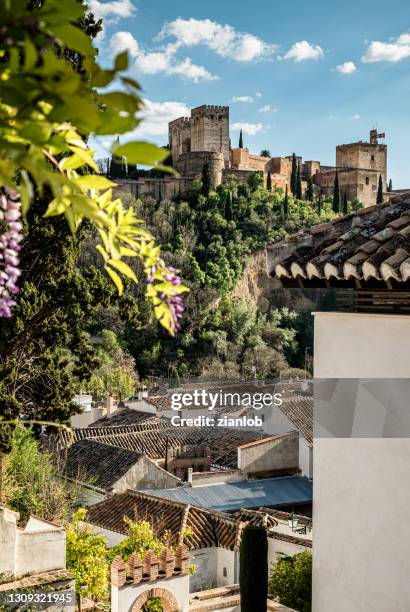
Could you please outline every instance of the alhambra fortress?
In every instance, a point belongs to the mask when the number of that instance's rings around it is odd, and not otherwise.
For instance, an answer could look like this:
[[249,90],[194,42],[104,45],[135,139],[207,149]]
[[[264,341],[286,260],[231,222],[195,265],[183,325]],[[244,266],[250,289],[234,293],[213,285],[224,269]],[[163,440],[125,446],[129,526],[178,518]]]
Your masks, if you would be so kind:
[[[191,110],[191,116],[178,118],[170,122],[168,127],[169,145],[172,157],[172,165],[179,174],[158,178],[139,176],[136,180],[126,179],[116,181],[121,183],[121,191],[128,191],[138,198],[150,195],[156,199],[170,198],[189,189],[194,179],[201,177],[205,161],[209,164],[212,188],[217,187],[223,180],[225,174],[235,175],[239,181],[246,181],[254,171],[262,172],[266,183],[269,172],[271,177],[271,184],[280,188],[290,187],[292,156],[265,157],[252,153],[245,147],[232,148],[229,127],[229,107],[223,106],[203,105]],[[320,161],[296,158],[301,167],[302,189],[304,193],[310,176],[315,192],[330,196],[333,192],[336,173],[338,173],[340,191],[347,194],[349,200],[358,199],[365,207],[375,205],[380,174],[382,178],[384,192],[387,192],[386,180],[387,174],[387,145],[379,143],[379,138],[385,136],[372,129],[368,143],[364,141],[336,146],[336,166],[322,165]]]

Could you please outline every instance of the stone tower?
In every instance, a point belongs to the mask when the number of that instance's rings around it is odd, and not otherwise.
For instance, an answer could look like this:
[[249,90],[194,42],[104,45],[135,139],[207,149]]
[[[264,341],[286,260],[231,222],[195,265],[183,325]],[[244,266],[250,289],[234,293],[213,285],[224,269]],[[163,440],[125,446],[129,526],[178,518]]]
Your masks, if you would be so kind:
[[[344,145],[337,146],[336,151],[336,167],[342,169],[342,168],[353,169],[360,171],[364,179],[364,185],[369,185],[369,181],[374,183],[374,178],[376,173],[376,184],[380,174],[383,182],[383,190],[386,191],[387,169],[387,145],[378,143],[378,136],[373,129],[370,134],[370,142],[360,142]],[[365,175],[367,170],[369,175]]]
[[218,152],[223,154],[225,165],[228,166],[230,157],[229,134],[229,107],[225,106],[216,106],[204,105],[191,110],[190,126],[191,132],[191,152],[197,152],[201,151]]
[[191,119],[188,117],[181,117],[168,123],[168,130],[169,144],[171,151],[173,162],[176,162],[182,154],[190,152],[191,148]]

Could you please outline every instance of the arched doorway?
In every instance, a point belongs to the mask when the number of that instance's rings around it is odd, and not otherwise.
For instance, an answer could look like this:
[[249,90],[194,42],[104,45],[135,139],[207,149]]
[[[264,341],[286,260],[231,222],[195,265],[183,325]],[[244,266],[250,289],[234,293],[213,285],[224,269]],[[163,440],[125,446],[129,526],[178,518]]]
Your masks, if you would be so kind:
[[173,593],[167,589],[161,588],[153,588],[147,590],[140,594],[138,598],[135,601],[131,612],[140,612],[145,603],[151,599],[157,597],[161,599],[163,606],[164,612],[180,612],[180,608],[177,600]]

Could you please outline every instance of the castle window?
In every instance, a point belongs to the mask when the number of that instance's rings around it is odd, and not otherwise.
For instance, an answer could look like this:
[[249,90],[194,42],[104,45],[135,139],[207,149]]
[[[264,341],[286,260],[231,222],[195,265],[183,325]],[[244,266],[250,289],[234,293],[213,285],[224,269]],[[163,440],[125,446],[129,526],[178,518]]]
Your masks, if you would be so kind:
[[371,155],[371,161],[375,162],[373,161],[375,161],[375,156],[373,155]]
[[369,185],[370,184],[370,180],[369,177],[366,177],[366,185]]
[[213,120],[214,120],[214,115],[210,115],[210,119]]
[[222,120],[222,116],[220,114],[218,117],[219,122],[220,121]]

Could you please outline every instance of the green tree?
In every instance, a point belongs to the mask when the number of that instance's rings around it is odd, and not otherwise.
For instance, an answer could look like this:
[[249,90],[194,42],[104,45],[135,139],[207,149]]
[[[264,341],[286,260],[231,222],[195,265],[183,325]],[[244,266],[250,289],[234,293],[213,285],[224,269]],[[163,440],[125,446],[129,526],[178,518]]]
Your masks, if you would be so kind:
[[255,171],[252,175],[251,174],[247,181],[251,191],[252,192],[256,191],[262,187],[263,187],[264,183],[263,173],[259,171]]
[[204,164],[202,170],[202,175],[201,179],[202,185],[202,191],[203,195],[208,196],[210,192],[211,186],[210,167],[209,160],[207,159]]
[[301,166],[300,161],[297,166],[297,170],[296,189],[296,198],[300,200],[302,199],[302,191],[301,172]]
[[137,552],[142,558],[148,550],[153,550],[158,556],[162,550],[168,543],[169,534],[165,531],[160,538],[155,534],[152,522],[145,520],[133,520],[125,516],[123,521],[127,524],[128,532],[127,537],[109,550],[108,557],[111,562],[118,554],[126,562],[133,552]]
[[243,133],[242,128],[240,131],[238,147],[241,149],[243,148]]
[[292,155],[291,180],[290,185],[292,194],[295,198],[297,195],[297,182],[298,166],[296,156],[294,152]]
[[228,221],[232,221],[234,213],[233,212],[233,198],[231,189],[226,191],[225,202],[225,216]]
[[348,197],[347,192],[345,189],[343,196],[343,201],[342,205],[343,215],[347,215],[349,206],[348,205]]
[[391,177],[390,179],[387,187],[387,191],[390,192],[394,191],[393,190],[393,185]]
[[286,185],[284,201],[284,215],[285,219],[288,219],[289,215],[289,200],[288,189],[288,185]]
[[268,545],[266,531],[264,527],[249,525],[243,530],[240,548],[240,578],[241,612],[252,612],[266,610],[267,605],[268,585],[268,568],[267,561]]
[[322,207],[323,199],[322,190],[320,190],[317,203],[318,210],[318,214],[320,215],[322,211]]
[[309,175],[307,182],[307,187],[305,197],[305,199],[311,202],[312,202],[314,198],[313,185],[312,177],[310,176]]
[[267,149],[262,149],[259,156],[269,158],[271,157],[271,154],[269,150]]
[[334,213],[339,213],[340,211],[340,193],[339,182],[338,171],[336,170],[335,178],[334,182],[333,197],[332,205]]
[[[113,179],[117,179],[126,178],[128,174],[128,167],[127,160],[123,155],[120,159],[115,156],[111,156],[109,167],[108,176]],[[120,140],[118,136],[115,143],[116,148],[120,146]]]
[[142,609],[142,612],[163,612],[163,604],[161,598],[157,597],[153,597],[148,600],[144,605]]
[[269,191],[273,190],[272,189],[272,184],[271,173],[272,172],[268,171],[267,178],[266,189]]
[[106,600],[108,596],[108,575],[109,567],[106,559],[107,551],[107,539],[103,536],[94,534],[92,526],[85,523],[86,515],[86,510],[81,508],[72,515],[71,521],[66,523],[66,543],[67,555],[66,559],[67,569],[74,575],[76,583],[76,590],[78,597],[90,597],[96,601]]
[[20,513],[20,519],[24,524],[32,514],[44,520],[61,520],[67,517],[78,499],[78,489],[59,478],[58,468],[54,459],[50,454],[40,451],[38,444],[31,429],[19,424],[13,430],[11,441],[11,447],[9,453],[3,456],[2,469],[2,479],[3,483],[2,500],[13,510]]
[[378,188],[377,197],[377,204],[379,204],[383,203],[384,199],[383,181],[382,178],[381,173],[379,176]]
[[273,598],[278,598],[281,604],[296,609],[301,612],[311,612],[312,608],[312,556],[310,552],[305,551],[292,557],[284,555],[277,563],[272,565],[269,583],[269,596]]

